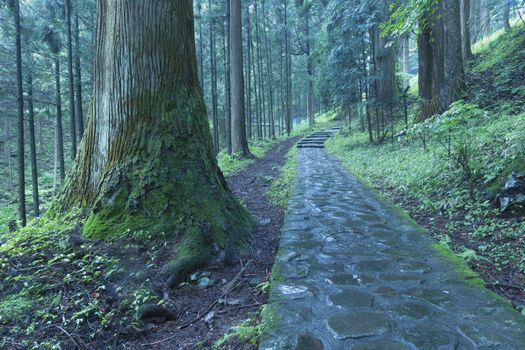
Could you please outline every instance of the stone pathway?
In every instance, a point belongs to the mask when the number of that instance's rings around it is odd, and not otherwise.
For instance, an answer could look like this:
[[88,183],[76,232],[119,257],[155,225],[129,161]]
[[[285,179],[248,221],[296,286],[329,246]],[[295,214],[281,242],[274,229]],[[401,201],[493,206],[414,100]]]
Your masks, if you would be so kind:
[[454,264],[439,256],[431,246],[432,240],[416,226],[408,222],[347,171],[337,160],[322,149],[306,148],[298,150],[298,169],[288,213],[283,229],[278,264],[279,283],[274,286],[271,299],[277,318],[261,340],[260,349],[332,350],[445,349],[525,349],[525,318],[496,299],[487,291],[467,283],[454,269]]

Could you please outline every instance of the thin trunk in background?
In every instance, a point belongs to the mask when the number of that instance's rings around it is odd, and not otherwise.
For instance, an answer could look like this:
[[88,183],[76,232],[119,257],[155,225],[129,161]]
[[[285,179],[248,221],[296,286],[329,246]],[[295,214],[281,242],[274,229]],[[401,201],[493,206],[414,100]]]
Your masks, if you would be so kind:
[[25,187],[25,152],[24,129],[24,109],[23,92],[22,69],[21,38],[20,4],[19,0],[14,0],[13,6],[16,48],[16,80],[17,102],[18,109],[17,120],[18,135],[17,140],[18,181],[19,220],[22,226],[26,226],[26,210]]
[[75,112],[76,105],[75,104],[75,89],[73,71],[73,60],[72,45],[73,47],[72,38],[72,25],[71,21],[72,13],[72,7],[71,0],[65,0],[66,29],[66,35],[67,39],[66,43],[67,49],[67,59],[68,81],[69,104],[70,120],[71,144],[72,145],[71,152],[71,156],[74,161],[77,153],[76,119]]
[[75,29],[74,33],[75,49],[75,80],[75,90],[76,92],[75,97],[76,109],[77,131],[78,139],[81,140],[84,133],[84,122],[83,107],[82,84],[82,77],[80,43],[80,39],[79,18],[76,13],[74,16],[74,25]]
[[232,153],[237,153],[247,157],[250,153],[248,146],[246,135],[244,100],[244,86],[243,67],[242,32],[242,23],[241,0],[229,0],[230,2],[230,44],[229,48],[230,60],[231,102],[231,115]]
[[54,59],[55,63],[55,93],[56,115],[56,154],[58,166],[59,168],[60,182],[61,184],[65,177],[64,150],[63,136],[62,113],[61,86],[60,77],[60,61],[59,54],[56,54]]
[[29,128],[30,150],[32,181],[33,212],[34,216],[36,217],[40,216],[40,212],[39,208],[40,206],[39,195],[38,176],[37,161],[36,150],[35,127],[34,107],[33,96],[33,71],[32,73],[33,65],[32,54],[29,54],[29,58],[30,66],[28,70],[27,81],[27,85],[28,93],[27,97],[28,107],[28,122]]

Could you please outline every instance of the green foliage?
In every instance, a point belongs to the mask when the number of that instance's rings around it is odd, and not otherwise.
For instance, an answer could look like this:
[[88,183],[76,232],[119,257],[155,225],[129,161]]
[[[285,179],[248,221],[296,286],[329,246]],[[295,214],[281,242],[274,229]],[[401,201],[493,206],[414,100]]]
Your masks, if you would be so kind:
[[26,290],[23,290],[18,293],[11,295],[7,296],[0,300],[0,324],[5,324],[11,322],[17,322],[34,304],[33,300],[31,299]]
[[258,312],[250,318],[233,327],[214,344],[213,349],[224,349],[226,344],[233,339],[237,338],[242,342],[248,343],[256,346],[265,328],[274,318],[273,311],[269,305],[262,305]]
[[416,28],[416,31],[419,35],[419,30],[424,27],[433,25],[428,21],[436,20],[436,13],[440,4],[440,0],[410,0],[402,2],[393,2],[390,7],[391,15],[388,21],[381,25],[382,33],[384,35],[392,34],[396,36],[410,31]]

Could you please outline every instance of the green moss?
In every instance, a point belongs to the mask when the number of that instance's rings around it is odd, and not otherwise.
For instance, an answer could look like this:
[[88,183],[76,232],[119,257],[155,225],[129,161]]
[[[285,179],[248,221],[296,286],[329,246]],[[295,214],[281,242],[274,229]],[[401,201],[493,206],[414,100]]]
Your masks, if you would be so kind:
[[26,314],[27,311],[31,309],[34,304],[32,299],[27,292],[23,290],[17,294],[9,295],[1,299],[0,300],[0,324],[5,324],[11,322],[17,322],[19,318]]

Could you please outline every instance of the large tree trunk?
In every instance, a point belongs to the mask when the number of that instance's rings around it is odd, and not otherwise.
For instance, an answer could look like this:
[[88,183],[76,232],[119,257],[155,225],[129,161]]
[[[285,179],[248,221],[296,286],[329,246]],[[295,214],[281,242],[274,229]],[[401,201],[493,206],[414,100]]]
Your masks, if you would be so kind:
[[22,226],[26,226],[26,211],[25,188],[25,154],[24,131],[24,108],[23,93],[22,70],[21,37],[20,8],[19,0],[15,0],[13,3],[14,21],[15,32],[16,62],[16,84],[17,98],[18,114],[17,118],[18,136],[17,152],[18,168],[18,190],[19,212],[19,219]]
[[247,157],[250,153],[248,146],[246,135],[244,101],[244,88],[243,65],[242,40],[241,0],[230,0],[230,57],[231,67],[230,71],[231,89],[231,98],[232,122],[231,126],[232,134],[232,153],[237,153]]
[[75,107],[76,109],[74,93],[75,89],[73,71],[72,29],[71,16],[72,9],[71,0],[65,0],[66,23],[67,43],[67,58],[68,80],[69,103],[70,121],[71,142],[72,146],[71,152],[71,156],[73,160],[75,159],[77,152],[76,118],[75,113]]
[[175,259],[170,265],[168,286],[176,285],[189,271],[205,264],[224,247],[238,242],[252,220],[229,191],[214,157],[204,101],[198,79],[194,33],[192,0],[171,1],[98,0],[97,41],[93,101],[89,118],[77,160],[57,200],[50,210],[50,215],[78,206],[89,211],[82,233],[88,237],[103,239],[124,237],[137,232],[148,232],[154,237],[173,236],[180,239],[175,251]]

